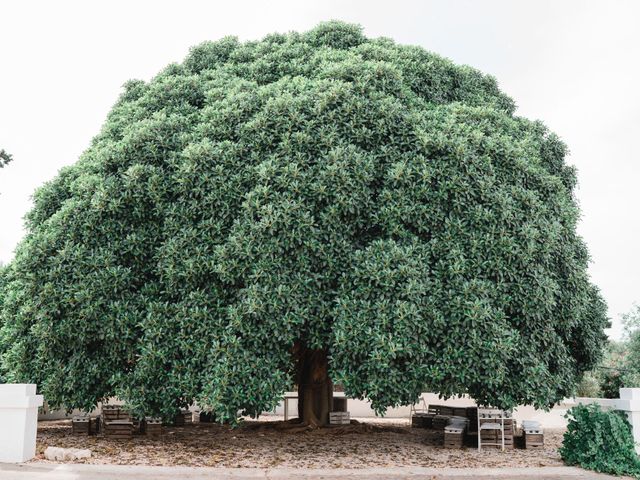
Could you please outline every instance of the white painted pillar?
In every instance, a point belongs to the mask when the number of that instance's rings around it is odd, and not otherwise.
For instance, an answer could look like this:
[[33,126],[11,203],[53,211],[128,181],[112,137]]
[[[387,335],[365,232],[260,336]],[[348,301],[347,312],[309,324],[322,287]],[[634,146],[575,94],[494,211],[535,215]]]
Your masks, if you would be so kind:
[[0,462],[9,462],[14,463],[27,461],[35,456],[38,411],[38,407],[43,405],[43,395],[36,395],[36,385],[30,384],[0,384]]
[[636,451],[640,456],[640,388],[620,388],[620,394],[619,409],[625,411],[632,428],[632,432],[635,444],[636,444]]

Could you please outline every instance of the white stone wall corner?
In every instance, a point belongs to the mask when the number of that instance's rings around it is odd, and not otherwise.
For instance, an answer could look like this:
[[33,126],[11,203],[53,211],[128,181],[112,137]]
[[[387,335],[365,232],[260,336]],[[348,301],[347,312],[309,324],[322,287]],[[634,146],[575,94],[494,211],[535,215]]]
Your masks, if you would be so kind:
[[18,463],[27,461],[33,458],[36,452],[36,444],[38,413],[38,408],[43,405],[43,395],[36,395],[36,384],[0,384],[0,434],[0,462],[7,463]]

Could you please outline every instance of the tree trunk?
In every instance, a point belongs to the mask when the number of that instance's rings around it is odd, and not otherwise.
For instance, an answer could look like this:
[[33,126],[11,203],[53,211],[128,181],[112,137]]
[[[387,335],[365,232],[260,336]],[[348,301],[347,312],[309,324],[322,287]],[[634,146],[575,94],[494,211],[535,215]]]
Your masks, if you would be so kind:
[[328,359],[326,350],[311,350],[301,346],[298,351],[298,411],[299,417],[303,423],[316,427],[325,426],[329,424],[329,413],[333,407],[333,386],[328,374]]

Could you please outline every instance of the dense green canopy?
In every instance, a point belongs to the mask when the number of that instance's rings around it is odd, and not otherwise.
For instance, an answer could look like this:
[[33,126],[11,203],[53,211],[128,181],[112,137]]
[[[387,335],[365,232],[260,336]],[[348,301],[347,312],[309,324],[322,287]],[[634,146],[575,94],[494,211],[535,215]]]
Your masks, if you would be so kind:
[[234,418],[239,408],[254,414],[272,408],[297,379],[293,351],[299,346],[329,353],[329,376],[354,397],[369,397],[376,409],[413,402],[421,391],[435,391],[447,396],[466,393],[483,402],[505,407],[521,403],[546,406],[570,394],[579,376],[599,359],[607,322],[604,302],[587,277],[588,251],[576,232],[575,170],[564,163],[566,148],[543,124],[514,116],[514,102],[499,91],[495,80],[469,67],[458,66],[419,47],[398,45],[386,38],[366,39],[358,26],[329,21],[306,33],[275,34],[250,43],[228,38],[195,46],[182,64],[171,64],[149,82],[129,81],[104,126],[80,160],[37,191],[27,221],[28,232],[7,270],[2,297],[1,369],[7,380],[36,382],[50,404],[89,409],[104,396],[119,395],[139,414],[169,414],[194,400],[223,418]]

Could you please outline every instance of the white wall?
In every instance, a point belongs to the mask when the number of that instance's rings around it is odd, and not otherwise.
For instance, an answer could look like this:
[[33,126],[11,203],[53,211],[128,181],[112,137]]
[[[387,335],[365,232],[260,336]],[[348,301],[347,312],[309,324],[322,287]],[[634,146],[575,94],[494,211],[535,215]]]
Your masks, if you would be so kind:
[[[568,407],[563,402],[549,411],[539,410],[529,406],[521,406],[514,410],[514,417],[519,423],[523,420],[538,420],[543,428],[562,428],[566,427],[566,420],[564,416]],[[371,407],[369,401],[348,399],[348,410],[353,418],[362,418],[375,420],[376,416],[374,411]],[[463,407],[476,405],[474,401],[467,396],[445,400],[439,399],[437,394],[424,392],[422,395],[427,405],[432,404]],[[396,419],[404,419],[409,420],[410,412],[410,406],[389,408],[383,418]],[[282,401],[275,412],[264,412],[264,416],[284,416],[284,405]],[[292,400],[289,400],[289,412],[290,418],[297,416],[297,400]],[[294,392],[287,393],[294,395]]]
[[[567,423],[564,415],[569,407],[584,399],[572,399],[563,402],[547,412],[528,406],[521,406],[514,410],[514,417],[519,423],[523,420],[538,420],[543,428],[565,428]],[[348,410],[353,418],[361,418],[375,420],[376,416],[368,401],[348,399]],[[468,397],[453,398],[446,400],[439,399],[437,394],[431,393],[423,393],[422,397],[428,405],[432,404],[464,407],[469,406],[475,406],[475,402]],[[410,412],[410,406],[404,406],[388,409],[384,417],[388,419],[409,420]],[[45,409],[39,416],[39,420],[49,420],[69,418],[73,415],[82,412],[75,410],[69,415],[64,410],[50,411]],[[261,417],[284,416],[284,405],[282,401],[275,412],[264,412]],[[297,417],[297,400],[291,399],[289,403],[289,412],[290,418]],[[113,404],[122,403],[114,399],[110,399],[108,403]],[[95,410],[92,414],[97,414],[100,410]],[[294,391],[287,394],[295,395]]]

